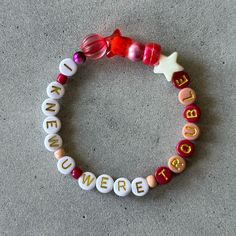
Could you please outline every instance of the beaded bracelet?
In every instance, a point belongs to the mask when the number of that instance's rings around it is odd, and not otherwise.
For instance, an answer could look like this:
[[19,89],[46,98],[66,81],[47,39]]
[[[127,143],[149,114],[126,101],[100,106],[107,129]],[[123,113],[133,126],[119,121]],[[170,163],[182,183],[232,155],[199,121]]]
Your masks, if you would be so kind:
[[[47,135],[44,141],[45,146],[49,151],[54,152],[54,156],[58,160],[57,165],[58,171],[65,175],[71,174],[72,177],[77,180],[80,187],[84,190],[90,190],[96,187],[99,192],[103,193],[107,193],[113,190],[117,196],[126,196],[131,192],[137,196],[144,196],[150,189],[160,185],[168,184],[174,175],[180,173],[186,168],[186,159],[192,156],[195,146],[191,141],[195,140],[199,137],[200,131],[199,127],[194,123],[199,121],[201,114],[199,107],[194,104],[196,98],[196,94],[194,90],[188,87],[190,79],[182,66],[177,63],[177,51],[168,56],[162,55],[160,45],[153,43],[142,44],[134,41],[130,38],[122,36],[119,29],[116,29],[111,36],[105,38],[97,34],[91,34],[84,38],[80,47],[81,51],[74,53],[73,59],[67,58],[61,61],[59,65],[59,69],[60,73],[57,78],[57,81],[50,83],[47,88],[47,92],[48,98],[42,103],[42,110],[46,117],[43,123],[43,127]],[[168,82],[172,81],[175,87],[180,90],[178,95],[178,99],[183,106],[184,104],[183,117],[188,122],[182,129],[183,140],[179,141],[176,147],[177,154],[170,157],[166,166],[157,167],[153,175],[150,175],[145,178],[141,177],[136,178],[131,182],[126,178],[122,177],[115,180],[109,175],[103,174],[97,177],[92,172],[84,172],[78,167],[76,167],[74,159],[69,156],[65,155],[65,151],[62,147],[62,138],[57,134],[61,127],[61,122],[56,116],[60,109],[59,104],[57,100],[63,97],[65,90],[63,85],[67,82],[68,78],[72,77],[76,72],[79,65],[83,64],[87,58],[92,59],[100,59],[105,55],[109,58],[116,56],[125,57],[134,62],[141,61],[145,65],[154,67],[154,73],[164,74]]]

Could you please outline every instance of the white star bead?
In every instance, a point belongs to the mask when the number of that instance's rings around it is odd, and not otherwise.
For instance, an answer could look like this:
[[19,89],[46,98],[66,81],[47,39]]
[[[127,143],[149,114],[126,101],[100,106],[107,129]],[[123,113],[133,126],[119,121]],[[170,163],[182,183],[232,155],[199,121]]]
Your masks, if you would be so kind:
[[180,65],[177,62],[177,58],[178,54],[179,53],[175,52],[168,56],[169,57],[162,55],[160,57],[159,64],[155,66],[154,67],[154,73],[160,74],[164,74],[168,82],[169,80],[169,83],[172,79],[173,73],[184,70],[184,68]]

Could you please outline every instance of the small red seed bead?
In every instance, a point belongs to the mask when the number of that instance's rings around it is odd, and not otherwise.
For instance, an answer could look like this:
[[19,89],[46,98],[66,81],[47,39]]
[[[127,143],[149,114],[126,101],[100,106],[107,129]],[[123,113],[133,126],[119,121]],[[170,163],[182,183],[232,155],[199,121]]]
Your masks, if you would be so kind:
[[181,89],[185,88],[186,87],[190,84],[190,78],[188,74],[187,73],[183,71],[178,71],[180,72],[176,72],[173,74],[172,81],[172,82],[176,88]]
[[57,82],[61,84],[65,84],[66,83],[68,78],[64,75],[63,74],[59,74],[57,77]]
[[82,174],[83,172],[80,168],[76,167],[72,170],[71,174],[74,179],[78,179]]
[[157,182],[161,185],[167,184],[167,183],[171,181],[172,177],[172,173],[170,169],[167,167],[163,166],[158,168],[157,168],[154,174],[155,177]]
[[186,106],[183,112],[183,116],[185,119],[187,121],[191,123],[198,122],[200,120],[201,114],[200,108],[194,104],[193,104]]
[[190,157],[194,153],[195,147],[195,145],[191,142],[190,141],[185,139],[186,140],[183,140],[179,141],[176,147],[176,150],[179,155],[186,158]]

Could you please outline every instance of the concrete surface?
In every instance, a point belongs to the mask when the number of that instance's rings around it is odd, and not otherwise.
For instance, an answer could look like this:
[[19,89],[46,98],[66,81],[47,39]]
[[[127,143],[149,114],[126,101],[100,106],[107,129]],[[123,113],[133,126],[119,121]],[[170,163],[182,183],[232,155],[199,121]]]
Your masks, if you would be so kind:
[[[235,1],[124,1],[80,1],[51,1],[0,0],[0,53],[1,57],[0,68],[0,153],[0,235],[35,235],[117,235],[236,235],[236,180],[235,176],[236,128],[235,57],[236,51],[235,28]],[[124,34],[142,42],[155,41],[162,45],[164,53],[168,55],[176,49],[179,53],[179,61],[191,75],[192,85],[199,97],[198,102],[203,112],[201,124],[202,136],[197,143],[197,150],[186,171],[177,177],[169,184],[151,191],[146,197],[138,198],[131,195],[125,198],[118,198],[114,194],[102,195],[96,191],[88,192],[82,191],[76,182],[58,173],[53,155],[45,150],[43,143],[45,134],[41,127],[44,116],[40,110],[41,104],[46,97],[45,90],[49,82],[55,80],[60,60],[71,55],[79,47],[82,37],[92,32],[98,32],[105,36],[110,34],[118,26]],[[63,124],[62,135],[67,150],[83,168],[98,174],[106,173],[116,178],[122,176],[132,178],[149,174],[159,165],[165,164],[168,157],[174,153],[174,146],[180,138],[181,127],[185,123],[181,116],[182,107],[178,103],[176,90],[160,75],[154,74],[150,68],[118,58],[90,62],[79,70],[77,77],[73,78],[67,87],[60,115]]]

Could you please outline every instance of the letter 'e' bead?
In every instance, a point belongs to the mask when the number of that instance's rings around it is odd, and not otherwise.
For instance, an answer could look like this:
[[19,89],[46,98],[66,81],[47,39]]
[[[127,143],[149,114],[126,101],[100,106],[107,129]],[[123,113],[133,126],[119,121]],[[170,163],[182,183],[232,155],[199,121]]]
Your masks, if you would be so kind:
[[55,116],[49,116],[45,118],[43,123],[43,127],[46,133],[50,134],[54,134],[58,132],[61,128],[61,121]]
[[42,105],[42,109],[43,113],[47,116],[54,116],[58,113],[60,109],[60,105],[59,104],[56,100],[49,98],[45,100]]
[[96,178],[94,174],[90,172],[85,172],[79,177],[78,182],[79,186],[84,190],[91,190],[95,187],[96,183]]
[[63,97],[64,93],[65,93],[65,89],[64,89],[63,85],[57,82],[52,82],[48,85],[47,89],[47,93],[48,97],[52,98],[53,99],[61,99],[59,98]]
[[108,176],[110,175],[102,174],[104,175],[101,175],[97,178],[96,183],[96,187],[99,192],[104,193],[110,193],[108,192],[112,191],[114,182],[112,178],[112,177]]
[[45,138],[44,142],[46,149],[52,152],[54,152],[59,149],[62,145],[63,141],[62,143],[62,138],[57,134],[48,134]]
[[177,71],[179,72],[176,72],[173,74],[172,81],[175,87],[179,89],[182,89],[186,87],[190,84],[190,78],[188,74],[186,72],[182,71]]
[[143,177],[138,177],[133,180],[131,185],[133,194],[136,196],[142,196],[146,195],[149,189],[148,183],[147,183],[146,179],[142,178]]
[[186,87],[188,88],[181,89],[178,95],[178,100],[179,100],[181,104],[186,106],[191,104],[195,102],[196,98],[196,94],[194,90],[190,88]]
[[65,175],[66,175],[70,174],[75,167],[75,162],[73,158],[72,160],[72,158],[68,156],[63,156],[65,157],[60,158],[57,163],[57,167],[59,172]]
[[168,162],[168,166],[171,171],[175,173],[181,173],[186,167],[186,162],[182,157],[178,156],[173,156],[169,158]]
[[69,58],[65,58],[67,59],[62,60],[59,65],[59,69],[60,73],[66,76],[70,77],[74,75],[77,71],[77,67],[78,67],[76,63],[71,59]]
[[154,175],[155,177],[157,182],[161,185],[167,184],[167,183],[171,181],[172,178],[172,174],[171,170],[167,167],[162,167],[164,166],[157,168]]
[[182,134],[184,138],[191,141],[191,140],[195,140],[199,137],[200,133],[200,129],[199,128],[196,124],[192,123],[187,123],[182,129]]
[[123,197],[128,195],[131,191],[131,184],[129,180],[125,178],[121,177],[123,178],[119,178],[114,182],[113,189],[116,195]]

